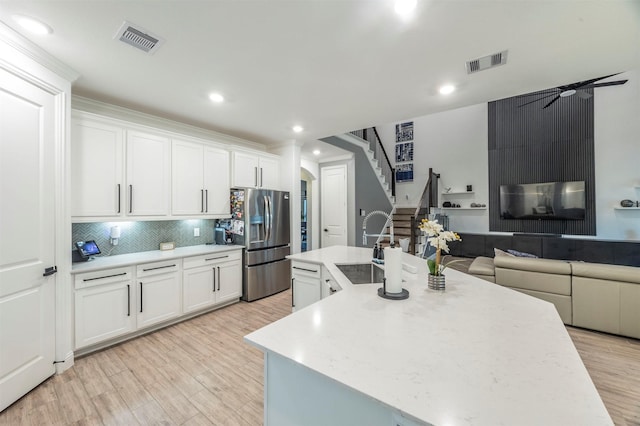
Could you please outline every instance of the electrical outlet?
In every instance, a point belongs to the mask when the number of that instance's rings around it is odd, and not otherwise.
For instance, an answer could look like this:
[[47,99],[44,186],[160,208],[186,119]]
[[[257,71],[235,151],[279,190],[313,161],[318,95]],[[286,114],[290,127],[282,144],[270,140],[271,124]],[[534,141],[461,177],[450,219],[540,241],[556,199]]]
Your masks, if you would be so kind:
[[200,228],[197,228],[197,227],[193,229],[194,238],[195,237],[199,237],[200,235]]

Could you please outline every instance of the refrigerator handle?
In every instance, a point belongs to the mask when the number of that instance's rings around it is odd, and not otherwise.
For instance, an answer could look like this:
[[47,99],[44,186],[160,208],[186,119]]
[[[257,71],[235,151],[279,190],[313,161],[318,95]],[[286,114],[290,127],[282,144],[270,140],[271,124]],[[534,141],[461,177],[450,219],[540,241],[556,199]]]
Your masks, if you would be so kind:
[[269,197],[265,195],[264,197],[263,195],[264,205],[264,216],[265,234],[264,239],[265,241],[269,240],[271,228],[270,223],[270,208]]

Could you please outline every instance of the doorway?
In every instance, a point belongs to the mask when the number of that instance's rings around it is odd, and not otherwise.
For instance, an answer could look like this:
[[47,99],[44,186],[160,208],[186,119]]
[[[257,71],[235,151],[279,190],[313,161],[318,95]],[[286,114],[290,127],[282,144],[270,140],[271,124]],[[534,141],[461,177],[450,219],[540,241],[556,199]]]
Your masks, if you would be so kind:
[[321,246],[326,247],[337,245],[347,245],[347,226],[348,222],[347,203],[347,167],[345,163],[340,165],[322,167],[321,172],[321,215],[322,229]]

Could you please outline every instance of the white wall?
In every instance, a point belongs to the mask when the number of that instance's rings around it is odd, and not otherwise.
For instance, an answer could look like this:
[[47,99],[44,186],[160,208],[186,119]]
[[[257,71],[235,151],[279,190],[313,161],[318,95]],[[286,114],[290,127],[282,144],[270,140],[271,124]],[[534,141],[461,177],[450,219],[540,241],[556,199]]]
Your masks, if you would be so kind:
[[[594,89],[594,125],[596,200],[596,239],[640,240],[640,210],[613,210],[622,199],[640,200],[640,69],[621,74],[609,80],[630,79],[625,85]],[[488,130],[487,103],[406,120],[414,122],[414,183],[397,183],[397,206],[416,206],[426,182],[429,166],[441,175],[439,191],[451,186],[452,191],[464,191],[468,183],[473,185],[474,195],[440,197],[440,204],[447,199],[465,206],[472,202],[488,204]],[[488,210],[474,211],[447,211],[450,218],[450,228],[459,232],[486,233],[489,229]],[[388,154],[395,157],[395,122],[377,127]]]
[[615,76],[610,80],[629,79],[625,85],[595,89],[594,104],[595,173],[596,177],[596,224],[598,237],[605,239],[628,240],[640,240],[640,210],[613,210],[623,199],[640,200],[640,147],[640,69]]
[[[396,183],[397,206],[417,207],[427,180],[429,167],[433,168],[435,173],[440,173],[439,188],[441,193],[445,187],[452,187],[451,191],[466,191],[466,185],[473,185],[473,195],[440,197],[439,205],[445,200],[458,203],[463,207],[468,207],[472,202],[488,204],[488,112],[487,103],[406,120],[414,122],[414,181],[410,183]],[[455,211],[447,210],[450,220],[450,228],[460,232],[488,232],[489,228],[488,210],[465,210]],[[388,155],[395,159],[395,123],[377,127]]]

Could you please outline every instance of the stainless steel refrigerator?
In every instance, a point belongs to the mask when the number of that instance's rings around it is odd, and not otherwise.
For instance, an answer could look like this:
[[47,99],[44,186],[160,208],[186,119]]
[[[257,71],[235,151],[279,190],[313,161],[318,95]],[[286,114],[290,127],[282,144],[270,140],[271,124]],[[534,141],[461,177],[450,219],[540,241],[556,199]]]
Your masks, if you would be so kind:
[[280,292],[289,288],[291,283],[290,261],[284,257],[290,254],[290,208],[289,193],[281,191],[247,188],[232,188],[230,197],[231,209],[231,227],[233,243],[245,246],[243,272],[243,300],[252,301]]

